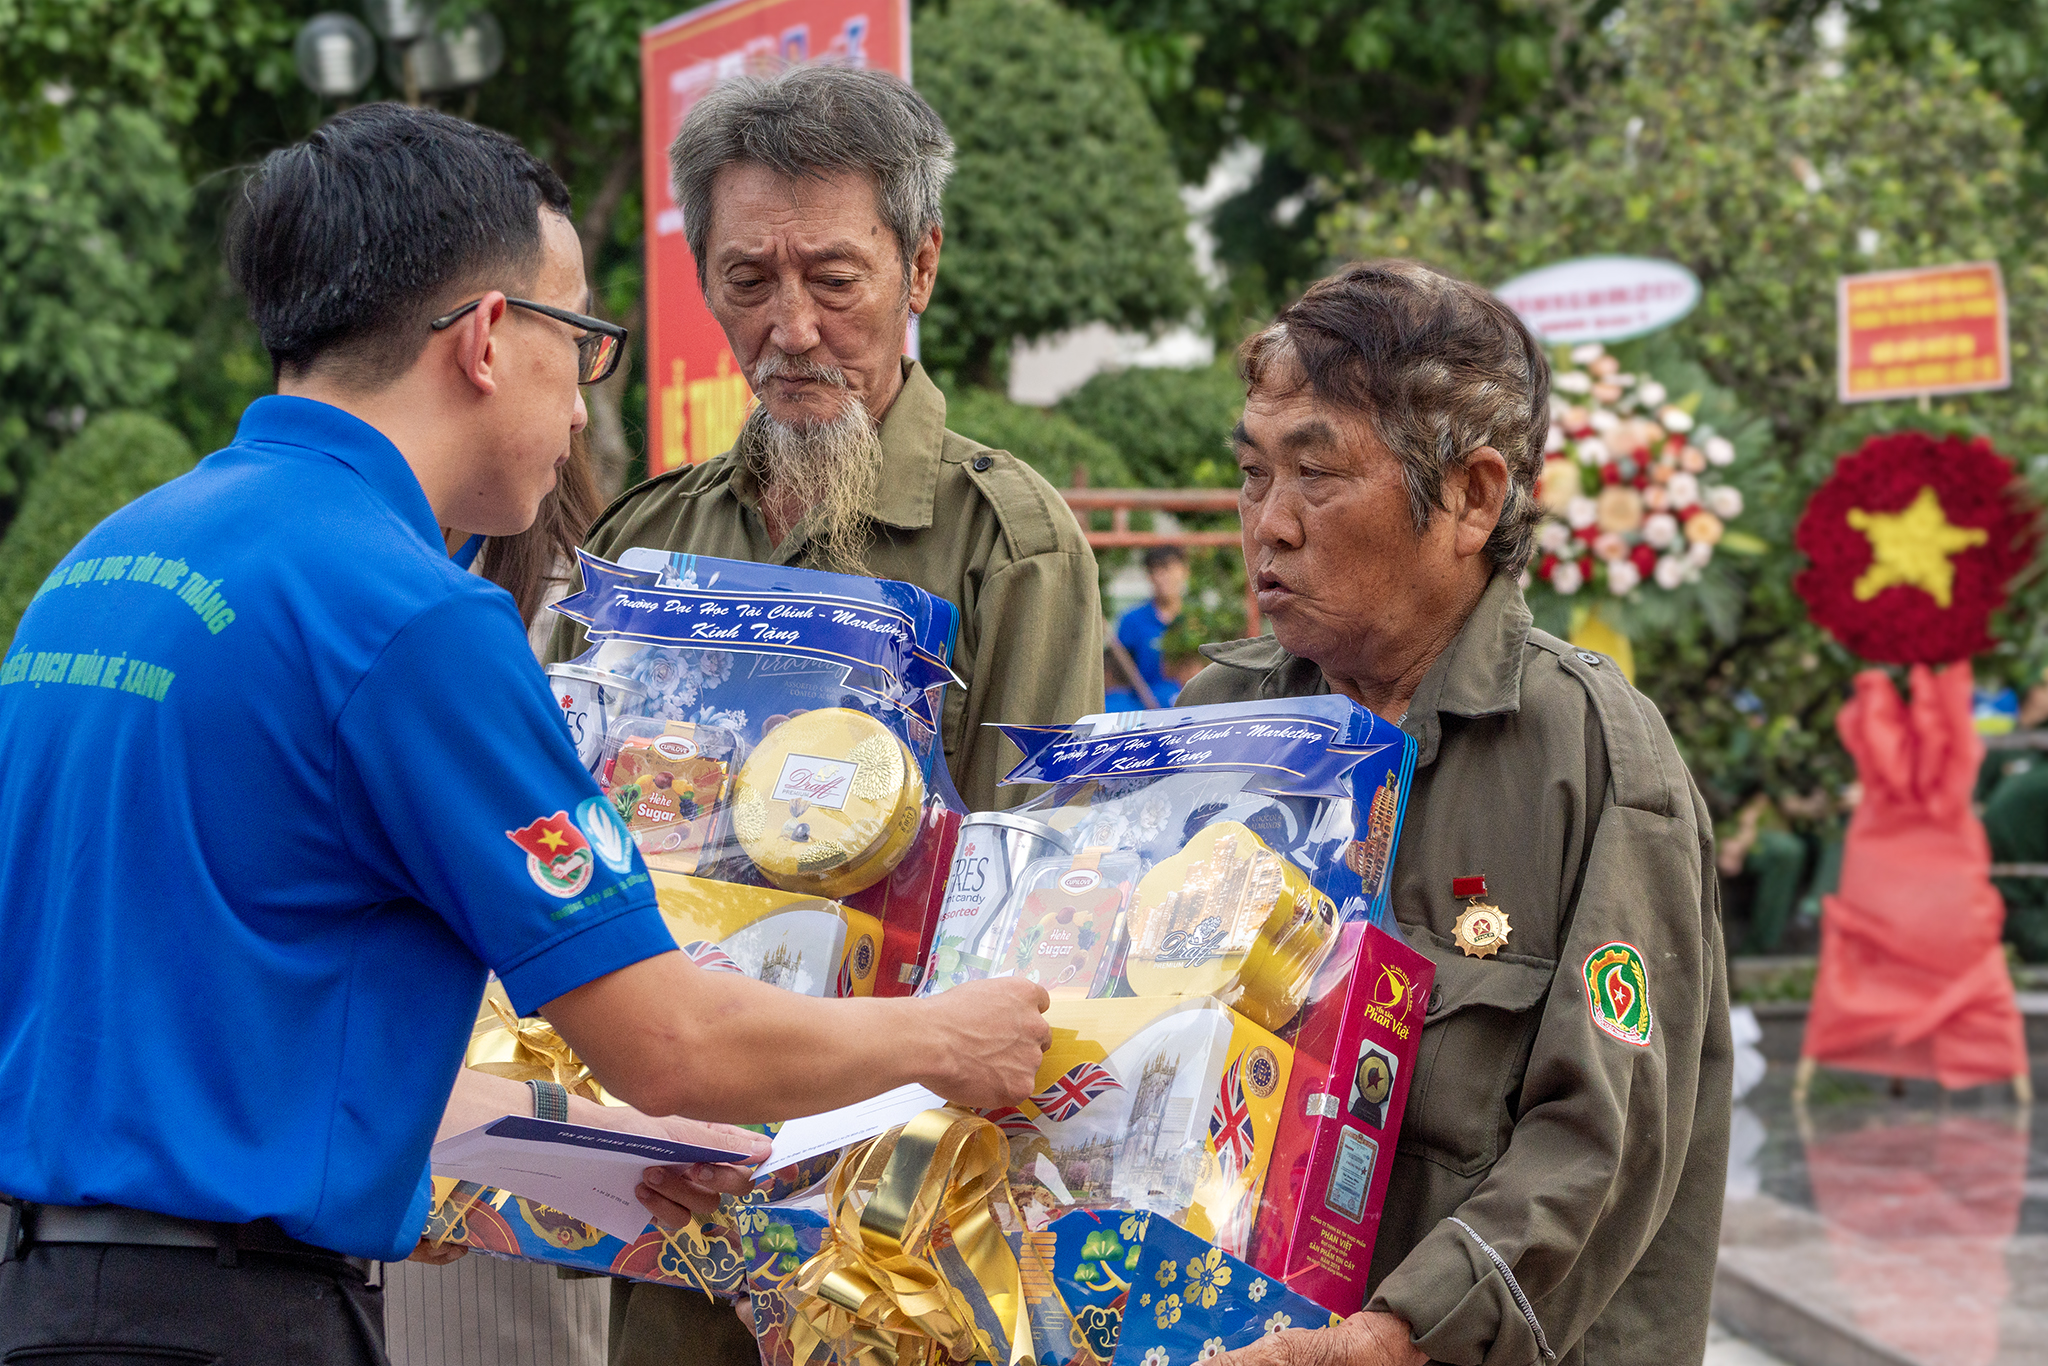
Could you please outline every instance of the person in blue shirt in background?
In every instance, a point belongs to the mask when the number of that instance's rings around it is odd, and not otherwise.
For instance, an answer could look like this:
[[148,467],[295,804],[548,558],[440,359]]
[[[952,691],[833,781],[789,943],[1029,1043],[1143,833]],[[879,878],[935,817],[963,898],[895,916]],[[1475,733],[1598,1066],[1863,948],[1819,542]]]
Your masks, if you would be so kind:
[[[38,590],[0,667],[0,1054],[0,1360],[381,1364],[381,1306],[362,1259],[400,1259],[416,1248],[430,1204],[428,1151],[437,1134],[517,1112],[579,1118],[559,1089],[460,1071],[488,969],[522,1013],[544,1013],[609,1090],[647,1114],[752,1123],[817,1112],[915,1081],[971,1107],[1013,1103],[1027,1094],[1048,1040],[1044,991],[1020,979],[975,983],[929,999],[819,1000],[696,967],[674,947],[636,849],[575,753],[508,593],[450,562],[451,532],[512,537],[532,522],[587,415],[579,390],[615,368],[624,329],[593,318],[566,187],[514,141],[434,111],[366,104],[267,159],[240,191],[226,237],[229,263],[276,368],[279,393],[250,405],[230,446],[105,520]],[[658,1213],[740,1185],[734,1167],[651,1171],[640,1198]]]
[[[1108,711],[1137,710],[1172,706],[1180,692],[1180,682],[1163,672],[1162,639],[1182,613],[1190,574],[1185,555],[1178,547],[1167,545],[1148,548],[1142,562],[1153,589],[1152,598],[1127,610],[1119,619],[1113,636],[1123,652],[1113,649],[1105,677],[1124,680],[1125,686],[1111,688],[1105,700]],[[1137,685],[1140,680],[1151,696],[1149,703]],[[1130,678],[1134,668],[1138,679]]]

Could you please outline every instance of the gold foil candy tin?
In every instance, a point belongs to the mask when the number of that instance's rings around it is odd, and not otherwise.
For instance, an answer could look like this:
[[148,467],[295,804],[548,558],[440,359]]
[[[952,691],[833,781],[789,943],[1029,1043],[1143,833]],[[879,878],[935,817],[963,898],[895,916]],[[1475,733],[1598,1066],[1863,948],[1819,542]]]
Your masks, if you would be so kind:
[[765,736],[741,768],[734,785],[732,815],[735,838],[764,877],[776,887],[837,897],[862,890],[888,874],[914,844],[926,789],[907,747],[879,721],[858,710],[836,708],[807,712],[783,722]]
[[1140,996],[1216,995],[1232,1001],[1240,1012],[1268,1029],[1279,1029],[1297,1013],[1310,978],[1335,939],[1336,909],[1305,875],[1241,823],[1220,821],[1199,831],[1180,853],[1157,864],[1140,882],[1129,918],[1129,953],[1123,970],[1132,989]]

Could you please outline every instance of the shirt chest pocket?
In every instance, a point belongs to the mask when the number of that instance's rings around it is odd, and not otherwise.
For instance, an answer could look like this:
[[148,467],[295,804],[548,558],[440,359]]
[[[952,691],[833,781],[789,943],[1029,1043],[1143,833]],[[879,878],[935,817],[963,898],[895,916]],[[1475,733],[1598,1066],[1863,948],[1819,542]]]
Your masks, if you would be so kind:
[[1479,1175],[1499,1159],[1514,1126],[1513,1100],[1517,1095],[1555,973],[1555,963],[1529,958],[1513,961],[1467,957],[1457,950],[1422,942],[1411,930],[1408,941],[1435,961],[1436,973],[1399,1144],[1464,1178]]

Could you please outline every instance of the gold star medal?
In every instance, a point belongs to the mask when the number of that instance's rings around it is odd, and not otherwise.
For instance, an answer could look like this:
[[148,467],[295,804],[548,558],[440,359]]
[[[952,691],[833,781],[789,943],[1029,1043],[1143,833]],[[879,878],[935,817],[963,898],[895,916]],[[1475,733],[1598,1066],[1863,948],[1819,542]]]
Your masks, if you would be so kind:
[[1454,928],[1454,941],[1467,956],[1488,957],[1498,952],[1506,943],[1512,931],[1507,914],[1498,907],[1483,900],[1487,893],[1485,876],[1453,878],[1453,896],[1457,899],[1469,899],[1467,907],[1457,918]]

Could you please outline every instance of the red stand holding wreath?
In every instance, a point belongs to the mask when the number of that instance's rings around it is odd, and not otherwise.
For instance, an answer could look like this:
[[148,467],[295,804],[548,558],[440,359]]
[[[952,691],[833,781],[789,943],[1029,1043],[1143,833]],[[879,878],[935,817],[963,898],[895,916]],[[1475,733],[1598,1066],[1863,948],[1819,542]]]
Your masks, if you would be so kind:
[[2012,467],[1985,443],[1907,432],[1866,441],[1815,493],[1797,528],[1796,545],[1813,563],[1794,581],[1814,620],[1867,660],[1910,665],[1911,702],[1902,701],[1885,671],[1861,672],[1835,724],[1857,767],[1864,794],[1846,834],[1840,890],[1824,900],[1821,953],[1796,1090],[1803,1095],[1816,1063],[1885,1075],[1925,1077],[1953,1089],[2011,1079],[2025,1102],[2032,1099],[2022,1024],[2000,941],[2005,906],[1989,880],[1989,846],[1969,801],[1984,749],[1972,726],[1970,655],[1991,645],[1986,622],[2034,547],[2033,515],[2016,494]]

